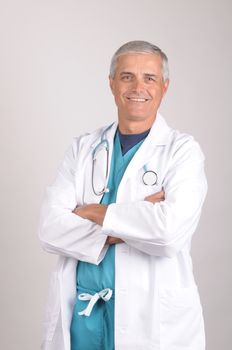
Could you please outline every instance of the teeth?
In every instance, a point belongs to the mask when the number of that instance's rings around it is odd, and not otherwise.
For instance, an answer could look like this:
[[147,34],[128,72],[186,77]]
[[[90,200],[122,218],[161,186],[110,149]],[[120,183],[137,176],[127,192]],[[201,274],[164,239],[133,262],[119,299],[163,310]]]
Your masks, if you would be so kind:
[[128,98],[131,100],[137,102],[145,102],[146,100],[147,99],[139,98]]

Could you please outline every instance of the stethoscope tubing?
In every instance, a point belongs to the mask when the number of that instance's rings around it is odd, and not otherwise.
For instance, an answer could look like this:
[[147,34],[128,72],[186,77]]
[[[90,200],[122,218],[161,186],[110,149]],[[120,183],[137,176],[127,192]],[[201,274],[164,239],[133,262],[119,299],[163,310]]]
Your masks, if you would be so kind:
[[[106,137],[106,132],[111,128],[113,124],[109,126],[102,132],[101,139],[99,143],[94,149],[92,153],[92,174],[91,178],[92,182],[92,188],[95,195],[99,196],[104,194],[104,193],[110,191],[107,187],[107,183],[109,171],[109,143]],[[98,151],[102,146],[105,148],[106,152],[106,169],[104,183],[102,190],[97,191],[94,184],[95,168],[96,156]],[[144,185],[149,186],[153,186],[158,185],[158,176],[156,172],[147,168],[147,164],[143,166],[144,172],[142,179]],[[150,182],[148,182],[148,176],[150,176]]]
[[[92,155],[92,177],[91,175],[92,181],[92,188],[95,195],[99,196],[105,193],[106,192],[108,192],[107,186],[107,182],[109,171],[109,143],[106,137],[105,136],[106,132],[110,129],[112,125],[110,125],[104,130],[101,136],[101,140],[99,144],[94,148]],[[94,183],[94,171],[95,167],[96,157],[97,152],[102,146],[105,148],[106,152],[106,168],[104,184],[103,189],[99,191],[96,191]]]

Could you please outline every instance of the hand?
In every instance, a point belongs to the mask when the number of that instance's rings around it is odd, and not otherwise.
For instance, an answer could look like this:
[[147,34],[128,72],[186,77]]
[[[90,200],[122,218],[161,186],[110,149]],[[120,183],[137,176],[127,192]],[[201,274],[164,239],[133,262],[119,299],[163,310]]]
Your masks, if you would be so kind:
[[124,241],[119,238],[114,237],[110,236],[108,236],[106,242],[106,244],[113,245],[111,244],[115,244],[124,243]]
[[73,210],[73,213],[85,219],[91,220],[97,224],[102,226],[105,216],[108,205],[96,204],[88,204],[83,206],[78,207]]
[[150,195],[144,198],[146,199],[143,200],[148,201],[154,204],[161,201],[165,200],[165,195],[164,191],[159,191],[161,192],[158,192],[154,194]]

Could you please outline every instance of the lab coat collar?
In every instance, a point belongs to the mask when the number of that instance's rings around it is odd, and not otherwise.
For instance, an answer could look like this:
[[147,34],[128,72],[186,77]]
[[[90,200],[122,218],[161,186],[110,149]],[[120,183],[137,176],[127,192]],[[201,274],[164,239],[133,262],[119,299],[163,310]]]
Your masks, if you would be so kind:
[[[153,145],[165,145],[168,141],[169,136],[170,132],[170,128],[167,124],[165,120],[161,115],[162,114],[158,113],[157,114],[156,118],[146,139],[144,142],[149,141],[151,141]],[[99,137],[101,138],[103,132],[106,130],[106,137],[110,144],[112,144],[116,130],[118,126],[118,122],[113,122],[110,126],[103,128],[100,129],[100,136],[99,134],[92,144],[92,148],[96,147],[99,142],[100,142]]]
[[106,132],[105,138],[107,139],[110,145],[113,143],[115,133],[117,129],[119,123],[115,122],[110,125],[106,127],[99,129],[100,134],[98,133],[97,137],[93,142],[91,146],[93,149],[101,142],[101,138],[103,133]]
[[152,142],[153,145],[166,145],[169,139],[170,133],[170,128],[167,124],[165,120],[161,115],[158,112],[156,118],[148,135],[144,143],[147,141],[148,142]]

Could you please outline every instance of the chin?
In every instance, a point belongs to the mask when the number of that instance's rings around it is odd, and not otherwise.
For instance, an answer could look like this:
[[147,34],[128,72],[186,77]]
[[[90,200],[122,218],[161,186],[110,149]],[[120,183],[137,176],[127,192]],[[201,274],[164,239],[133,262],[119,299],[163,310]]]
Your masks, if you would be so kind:
[[134,113],[133,115],[129,115],[125,118],[129,121],[144,121],[148,119],[151,119],[149,118],[148,117],[148,116],[141,115],[137,114],[135,115]]

